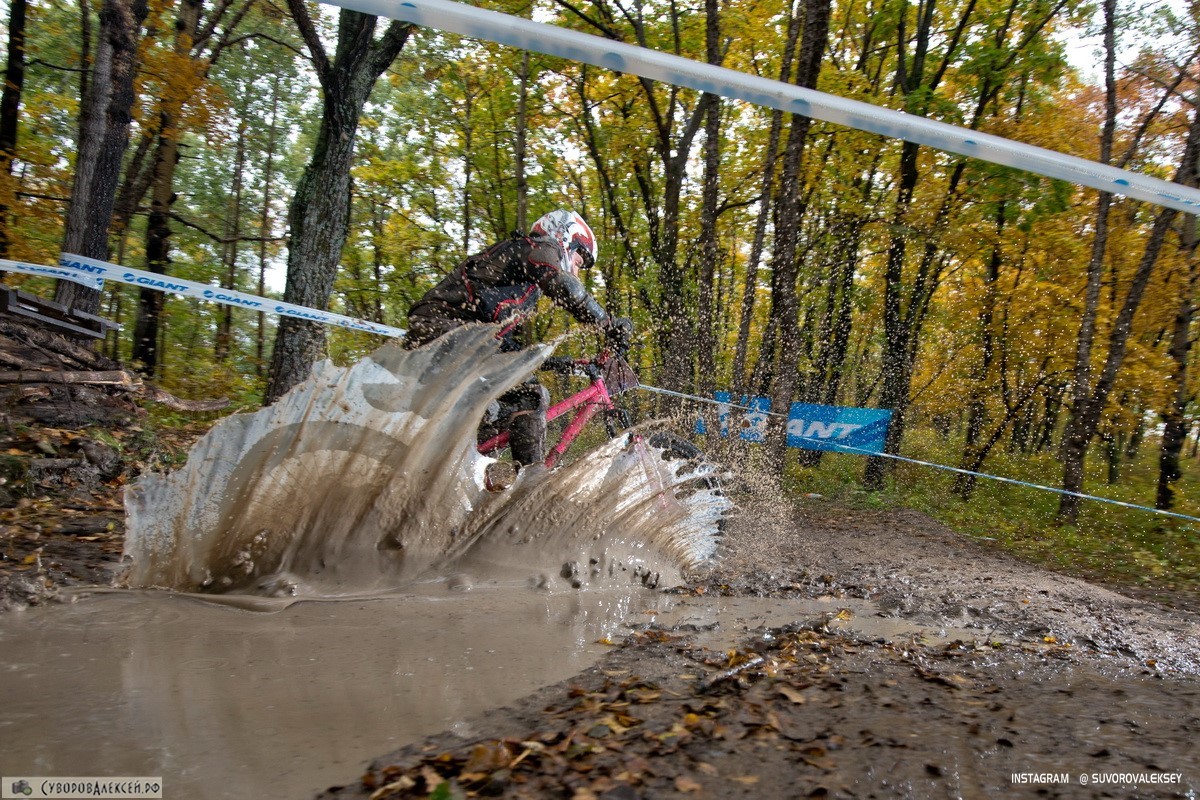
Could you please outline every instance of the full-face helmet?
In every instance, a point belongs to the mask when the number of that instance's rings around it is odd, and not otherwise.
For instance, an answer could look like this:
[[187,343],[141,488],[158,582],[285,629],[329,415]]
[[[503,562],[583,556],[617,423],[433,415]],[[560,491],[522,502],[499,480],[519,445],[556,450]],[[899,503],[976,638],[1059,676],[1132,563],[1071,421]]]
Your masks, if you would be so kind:
[[559,209],[546,214],[536,221],[531,230],[532,234],[546,236],[558,242],[563,250],[562,270],[576,274],[573,255],[577,252],[581,254],[584,269],[590,268],[595,262],[598,254],[598,246],[592,230],[580,215],[567,209]]

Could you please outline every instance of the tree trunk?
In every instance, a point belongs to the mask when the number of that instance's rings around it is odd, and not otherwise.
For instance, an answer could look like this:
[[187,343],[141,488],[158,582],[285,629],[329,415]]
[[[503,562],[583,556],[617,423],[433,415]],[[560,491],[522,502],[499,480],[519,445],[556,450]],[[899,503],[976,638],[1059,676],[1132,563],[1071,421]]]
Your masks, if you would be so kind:
[[[174,176],[180,157],[179,145],[180,133],[178,128],[185,97],[191,92],[183,92],[159,104],[159,128],[151,179],[151,203],[145,238],[147,270],[157,274],[167,274],[169,262],[170,214],[175,197]],[[150,289],[139,289],[132,357],[146,375],[159,374],[159,357],[160,322],[164,299],[163,293]],[[197,30],[203,0],[182,0],[177,11],[174,55],[182,57],[189,55]]]
[[1195,216],[1187,215],[1183,217],[1182,247],[1186,251],[1188,268],[1175,317],[1168,355],[1172,365],[1169,383],[1173,388],[1167,406],[1162,415],[1164,424],[1161,445],[1155,507],[1167,511],[1174,506],[1175,491],[1172,485],[1182,476],[1180,461],[1189,426],[1185,416],[1190,394],[1188,390],[1188,363],[1192,344],[1191,331],[1197,308],[1197,300],[1200,295],[1200,262],[1197,258],[1197,222]]
[[[698,327],[697,331],[698,373],[697,390],[705,397],[714,390],[716,383],[716,338],[714,284],[719,256],[717,237],[717,221],[720,174],[720,129],[721,101],[717,95],[706,95],[707,111],[705,121],[704,163],[700,239],[700,267],[698,279]],[[706,22],[706,54],[708,63],[717,65],[721,63],[720,48],[719,5],[717,0],[705,0]]]
[[[773,260],[772,315],[776,321],[777,334],[774,382],[771,394],[773,412],[786,416],[795,393],[797,369],[800,355],[799,308],[796,286],[800,259],[797,254],[799,245],[799,229],[804,210],[800,195],[800,177],[811,118],[797,114],[792,117],[777,201],[776,252]],[[795,83],[801,87],[815,89],[827,42],[831,0],[805,0],[804,25]],[[783,424],[779,424],[768,442],[775,466],[781,473],[785,466],[786,438]]]
[[[1097,431],[1102,413],[1123,362],[1135,315],[1173,220],[1178,212],[1164,207],[1158,213],[1124,302],[1109,335],[1107,356],[1099,379],[1091,392],[1073,411],[1064,439],[1063,454],[1064,470],[1063,489],[1068,492],[1080,492],[1083,484],[1084,460],[1089,443]],[[1200,107],[1194,110],[1180,167],[1173,181],[1188,186],[1196,186],[1198,177],[1196,164],[1200,154]],[[1073,525],[1078,515],[1081,498],[1065,493],[1060,500],[1058,521]]]
[[[903,269],[907,251],[906,224],[919,174],[917,166],[919,147],[916,143],[904,141],[901,148],[896,199],[892,214],[893,235],[887,250],[884,275],[883,324],[884,342],[880,406],[893,410],[884,449],[892,453],[896,452],[903,432],[908,395],[908,379],[913,364],[907,362],[911,351],[904,323],[901,299],[903,292]],[[932,0],[921,5],[912,63],[907,65],[904,53],[906,42],[904,15],[907,9],[902,6],[897,38],[899,55],[896,82],[910,102],[914,102],[917,90],[924,82],[925,62],[930,42],[934,4]],[[868,460],[863,483],[868,489],[881,490],[887,471],[887,463],[883,458],[873,457]]]
[[996,238],[992,248],[985,275],[983,305],[979,317],[980,356],[972,369],[970,395],[967,402],[968,416],[966,432],[966,448],[974,446],[987,423],[987,396],[990,391],[989,377],[992,371],[994,352],[993,324],[997,299],[1000,268],[1002,262],[1001,247],[1005,224],[1005,201],[1000,201],[996,209]]
[[514,147],[514,154],[516,178],[516,230],[523,233],[528,232],[528,184],[526,164],[527,158],[528,104],[530,68],[530,55],[528,51],[523,51],[519,74],[519,92]]
[[[311,51],[324,94],[323,117],[312,156],[298,184],[288,215],[291,234],[284,301],[323,310],[328,304],[346,237],[350,202],[350,169],[353,163],[354,139],[360,114],[376,80],[400,52],[411,31],[410,25],[393,22],[378,42],[372,40],[377,18],[344,9],[339,16],[337,56],[329,61],[303,0],[289,0],[289,7]],[[311,367],[324,354],[326,337],[322,324],[283,316],[277,334],[264,401],[268,405],[306,377]]]
[[[1084,295],[1084,308],[1076,347],[1074,373],[1072,385],[1072,408],[1063,437],[1060,453],[1064,466],[1063,488],[1077,492],[1082,485],[1084,462],[1091,435],[1083,436],[1084,418],[1088,415],[1087,404],[1092,391],[1091,372],[1091,356],[1094,343],[1112,197],[1109,193],[1101,192],[1097,201],[1096,221]],[[1103,0],[1106,96],[1106,115],[1100,142],[1100,163],[1111,163],[1117,113],[1117,85],[1115,73],[1116,29],[1116,0]],[[1079,499],[1063,495],[1058,514],[1060,519],[1073,521],[1078,512]]]
[[[113,211],[123,156],[128,143],[139,32],[148,10],[146,0],[105,0],[100,15],[100,32],[94,66],[87,83],[88,91],[82,102],[80,117],[80,135],[75,175],[62,246],[62,251],[104,260],[108,255],[108,231]],[[56,302],[90,313],[97,313],[100,303],[100,291],[66,280],[58,282],[55,295]]]
[[[259,223],[258,272],[257,292],[260,297],[266,294],[266,274],[268,261],[267,250],[267,241],[271,234],[271,191],[274,174],[274,160],[278,131],[278,123],[280,78],[277,73],[272,80],[271,116],[267,136],[267,146],[263,180],[263,200]],[[260,378],[264,373],[266,325],[265,313],[261,310],[256,313],[255,357],[256,373]]]
[[[5,84],[0,97],[0,159],[6,180],[12,176],[12,163],[16,153],[21,96],[23,91],[25,71],[25,25],[27,0],[11,0],[5,78]],[[0,200],[0,258],[7,258],[11,236],[9,225],[9,209],[14,195],[8,191],[8,183]],[[0,271],[0,280],[5,275]]]
[[[228,213],[224,228],[223,262],[225,269],[222,285],[229,290],[237,290],[237,267],[243,203],[244,174],[246,170],[246,128],[245,115],[242,115],[242,121],[238,128],[236,151],[233,169],[233,186],[228,202]],[[219,363],[226,362],[232,349],[233,329],[233,311],[230,305],[222,304],[219,310],[218,325],[214,348],[214,358]]]
[[[736,395],[740,395],[747,385],[746,363],[758,282],[758,270],[765,244],[767,223],[770,218],[775,169],[782,129],[783,111],[776,110],[772,112],[759,199],[760,206],[756,222],[747,268],[741,303],[741,314],[733,367],[733,386]],[[801,32],[801,16],[793,13],[789,4],[789,27],[781,64],[779,81],[790,82],[794,53]]]

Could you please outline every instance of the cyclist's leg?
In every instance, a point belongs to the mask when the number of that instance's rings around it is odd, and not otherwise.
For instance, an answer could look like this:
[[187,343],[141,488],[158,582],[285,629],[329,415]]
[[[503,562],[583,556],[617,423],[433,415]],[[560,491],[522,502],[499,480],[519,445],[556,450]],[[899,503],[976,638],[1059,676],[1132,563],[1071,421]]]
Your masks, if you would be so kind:
[[502,419],[507,419],[506,426],[510,433],[510,444],[514,461],[527,465],[543,462],[545,455],[546,413],[549,407],[550,393],[536,380],[531,379],[506,393],[499,398],[502,408]]

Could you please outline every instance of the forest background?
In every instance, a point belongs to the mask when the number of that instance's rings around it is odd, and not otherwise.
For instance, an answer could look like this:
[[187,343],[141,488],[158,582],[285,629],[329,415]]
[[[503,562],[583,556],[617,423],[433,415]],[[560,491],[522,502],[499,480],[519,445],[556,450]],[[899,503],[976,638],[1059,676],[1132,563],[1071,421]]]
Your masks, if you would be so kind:
[[[889,453],[1200,516],[1200,406],[1196,347],[1200,270],[1195,216],[915,145],[651,81],[296,0],[11,0],[7,5],[7,77],[0,117],[0,257],[46,265],[71,252],[403,327],[408,305],[464,257],[557,206],[578,209],[597,231],[601,256],[588,285],[611,313],[632,317],[639,335],[631,358],[646,383],[706,397],[719,389],[770,397],[776,410],[796,401],[893,409]],[[1200,5],[1076,0],[719,0],[628,3],[497,1],[487,7],[861,100],[1196,186],[1200,147]],[[787,450],[778,436],[737,456],[781,474],[792,492],[860,506],[917,506],[962,531],[1060,568],[1168,593],[1200,588],[1200,523],[881,458]],[[98,292],[10,272],[4,282],[101,313],[125,326],[100,347],[183,397],[229,396],[248,408],[282,394],[324,352],[344,364],[380,345],[379,337],[121,285]],[[570,329],[568,316],[548,308],[532,322],[539,339]],[[1086,33],[1094,62],[1082,68],[1070,45]],[[644,414],[663,413],[661,397],[637,394]]]

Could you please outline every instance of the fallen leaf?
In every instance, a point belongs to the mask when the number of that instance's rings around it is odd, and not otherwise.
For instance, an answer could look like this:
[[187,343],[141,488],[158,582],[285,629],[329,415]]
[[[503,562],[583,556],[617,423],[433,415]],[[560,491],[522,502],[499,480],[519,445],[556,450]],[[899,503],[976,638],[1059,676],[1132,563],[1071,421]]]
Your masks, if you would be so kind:
[[416,783],[412,778],[405,775],[400,778],[396,781],[379,788],[371,794],[369,800],[377,800],[395,792],[404,791],[415,787]]
[[707,775],[714,776],[718,776],[718,769],[713,765],[707,762],[699,762],[697,765],[697,769],[701,772]]
[[478,743],[472,750],[471,754],[463,768],[464,773],[488,773],[509,766],[513,757],[506,746],[502,742]]
[[792,703],[799,704],[806,702],[804,695],[801,691],[787,684],[783,684],[778,687],[777,692],[789,699]]
[[730,779],[746,785],[753,785],[759,782],[759,777],[755,775],[744,775],[742,776],[734,776]]
[[703,787],[696,781],[686,776],[680,776],[675,779],[674,785],[677,791],[682,792],[697,792],[701,791]]

